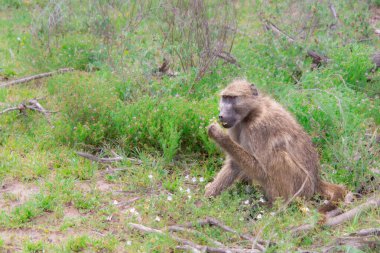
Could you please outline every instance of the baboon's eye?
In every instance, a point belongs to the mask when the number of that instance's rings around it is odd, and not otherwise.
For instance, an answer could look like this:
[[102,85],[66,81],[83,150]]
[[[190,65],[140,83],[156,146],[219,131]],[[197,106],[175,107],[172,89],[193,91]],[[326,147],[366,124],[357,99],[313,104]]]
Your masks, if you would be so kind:
[[231,102],[235,100],[236,98],[236,96],[233,96],[223,95],[222,98],[223,101],[227,102]]

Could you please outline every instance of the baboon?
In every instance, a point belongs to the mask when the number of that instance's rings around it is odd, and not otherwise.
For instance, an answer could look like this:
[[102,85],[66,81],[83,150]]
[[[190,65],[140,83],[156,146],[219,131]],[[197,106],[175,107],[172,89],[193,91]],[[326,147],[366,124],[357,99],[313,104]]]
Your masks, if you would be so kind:
[[319,173],[319,158],[310,138],[303,129],[296,121],[294,117],[279,104],[271,98],[258,91],[256,87],[245,80],[235,80],[221,92],[219,120],[224,128],[228,129],[228,134],[215,122],[208,127],[208,135],[227,153],[224,165],[213,181],[206,186],[205,196],[209,197],[218,195],[237,179],[251,182],[261,187],[267,200],[271,203],[278,198],[289,201],[298,196],[311,198],[316,192],[334,202],[341,200],[345,195],[345,187],[321,181]]

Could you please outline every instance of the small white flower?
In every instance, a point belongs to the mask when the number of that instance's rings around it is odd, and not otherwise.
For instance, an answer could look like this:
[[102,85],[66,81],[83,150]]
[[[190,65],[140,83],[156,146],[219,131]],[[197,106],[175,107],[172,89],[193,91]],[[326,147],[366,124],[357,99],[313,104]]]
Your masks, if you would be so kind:
[[262,214],[258,214],[256,218],[256,219],[260,220],[258,219],[262,219]]
[[261,197],[259,200],[261,203],[265,203],[266,201]]
[[153,179],[153,175],[151,174],[149,174],[148,177],[149,179]]
[[187,180],[191,177],[188,175],[186,175],[185,178]]
[[196,177],[193,177],[192,180],[193,183],[196,183],[197,179]]
[[185,190],[181,187],[179,187],[179,191],[182,192]]
[[159,222],[161,220],[159,216],[156,216],[155,219],[155,221]]
[[135,209],[136,208],[132,208],[128,210],[131,211],[129,212],[133,214],[137,213]]
[[192,198],[191,195],[188,195],[188,199],[191,199]]
[[301,212],[306,213],[307,213],[311,210],[307,207],[304,207],[304,206],[300,208]]
[[118,205],[118,201],[116,200],[114,200],[113,203],[114,205]]
[[187,187],[186,191],[189,195],[191,192],[192,191],[188,188]]
[[131,241],[127,241],[126,243],[129,247],[130,245],[131,247],[132,243]]
[[202,177],[200,177],[199,180],[200,182],[204,182],[204,178]]
[[170,194],[167,198],[168,201],[172,201],[172,196]]
[[249,200],[247,200],[245,201],[244,202],[245,205],[249,205]]
[[21,38],[19,37],[17,37],[17,41],[21,41]]

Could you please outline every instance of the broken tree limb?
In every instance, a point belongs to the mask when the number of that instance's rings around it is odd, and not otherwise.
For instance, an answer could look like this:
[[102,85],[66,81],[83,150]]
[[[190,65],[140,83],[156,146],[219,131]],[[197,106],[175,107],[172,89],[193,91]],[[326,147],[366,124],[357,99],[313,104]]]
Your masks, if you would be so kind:
[[363,229],[356,232],[350,234],[350,236],[366,236],[371,235],[380,236],[380,228],[370,228],[368,229]]
[[330,226],[335,226],[340,224],[346,221],[351,219],[363,211],[364,211],[371,208],[375,208],[380,206],[380,197],[376,197],[378,198],[372,198],[367,201],[367,202],[360,205],[340,215],[327,219],[325,225]]
[[77,154],[78,155],[90,160],[93,161],[101,163],[107,163],[118,162],[124,159],[120,156],[111,157],[103,158],[98,157],[87,153],[81,152],[76,152]]
[[320,252],[336,252],[335,249],[340,246],[348,246],[352,248],[361,249],[380,249],[380,242],[377,237],[373,236],[357,237],[348,236],[350,237],[343,237],[337,238],[334,242],[327,246],[322,248]]
[[236,58],[229,53],[224,51],[220,51],[222,52],[217,52],[215,55],[219,58],[224,60],[225,62],[238,66],[236,67],[240,67],[240,65],[237,61]]
[[55,112],[46,110],[38,101],[39,100],[43,99],[41,98],[33,98],[35,99],[31,99],[26,102],[23,102],[17,106],[8,108],[0,112],[0,115],[5,113],[18,110],[21,113],[25,113],[27,109],[39,112],[43,114],[47,120],[49,124],[51,124],[50,119],[50,114]]
[[44,73],[39,74],[22,78],[5,82],[0,83],[0,88],[5,87],[9,87],[15,85],[24,83],[39,79],[52,76],[58,74],[66,73],[67,72],[71,72],[75,70],[72,68],[63,68],[55,71]]
[[331,60],[328,57],[321,55],[316,52],[312,50],[308,50],[307,53],[308,56],[312,58],[312,62],[314,66],[314,67],[318,67],[325,63],[327,63]]
[[[218,253],[259,253],[263,251],[247,249],[239,248],[218,248],[201,245],[195,243],[189,240],[184,239],[179,237],[172,234],[169,234],[172,239],[183,245],[188,249],[192,248],[198,251],[192,251],[194,252],[201,251],[199,252]],[[145,233],[149,233],[166,234],[161,230],[160,230],[144,226],[144,225],[133,223],[129,223],[128,225],[133,228],[138,230],[141,232]]]
[[[364,203],[346,212],[339,215],[333,217],[327,218],[324,224],[321,225],[328,226],[335,226],[343,223],[353,218],[362,212],[372,208],[378,208],[380,205],[380,196],[376,196],[369,199]],[[296,234],[300,232],[306,232],[315,228],[315,225],[309,224],[305,224],[301,225],[290,230],[294,234]]]
[[265,21],[264,22],[264,27],[268,32],[269,30],[271,31],[278,37],[283,37],[287,39],[289,43],[295,43],[296,41],[296,40],[281,30],[275,25],[271,22],[267,20]]
[[173,232],[184,232],[193,234],[198,235],[200,235],[204,237],[209,241],[215,245],[219,247],[226,247],[222,243],[216,240],[206,236],[202,233],[196,230],[188,228],[185,228],[180,226],[172,225],[167,228],[168,231]]
[[[198,220],[196,224],[191,223],[187,223],[183,225],[180,226],[184,227],[189,228],[196,226],[194,225],[204,226],[206,225],[218,227],[223,230],[237,235],[238,236],[242,239],[246,240],[250,242],[254,242],[255,238],[247,234],[243,234],[238,232],[230,227],[224,224],[216,219],[212,217],[207,217],[204,219]],[[262,245],[267,243],[267,242],[260,240],[259,242],[255,242],[255,246],[258,250],[262,251],[265,251],[265,247]]]

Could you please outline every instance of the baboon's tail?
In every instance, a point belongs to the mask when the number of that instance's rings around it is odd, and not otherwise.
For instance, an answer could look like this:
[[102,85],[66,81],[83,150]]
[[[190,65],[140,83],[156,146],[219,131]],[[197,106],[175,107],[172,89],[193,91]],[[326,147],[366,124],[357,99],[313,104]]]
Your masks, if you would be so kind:
[[319,208],[319,212],[324,213],[328,212],[336,208],[337,201],[338,202],[344,200],[345,197],[347,192],[345,188],[342,186],[326,182],[321,180],[319,184],[319,193],[328,200],[329,200],[329,203],[323,205]]

